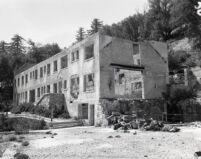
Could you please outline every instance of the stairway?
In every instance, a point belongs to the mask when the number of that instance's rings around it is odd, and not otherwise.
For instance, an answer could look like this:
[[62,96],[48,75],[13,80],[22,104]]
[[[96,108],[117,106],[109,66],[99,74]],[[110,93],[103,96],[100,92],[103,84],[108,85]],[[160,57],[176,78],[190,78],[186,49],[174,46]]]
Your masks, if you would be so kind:
[[49,125],[52,125],[52,128],[55,129],[66,128],[79,126],[83,126],[83,125],[82,121],[76,120],[72,121],[62,122],[53,122]]

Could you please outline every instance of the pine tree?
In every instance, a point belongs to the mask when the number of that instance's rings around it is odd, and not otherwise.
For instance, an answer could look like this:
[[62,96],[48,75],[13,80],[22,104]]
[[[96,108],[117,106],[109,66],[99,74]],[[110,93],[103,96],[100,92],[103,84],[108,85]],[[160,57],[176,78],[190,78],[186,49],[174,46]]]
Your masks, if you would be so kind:
[[93,20],[91,24],[91,29],[86,32],[88,33],[86,34],[91,35],[98,32],[103,26],[103,22],[100,20],[96,18],[94,19]]
[[76,39],[78,42],[83,40],[85,37],[85,33],[84,28],[80,27],[78,31],[77,32]]
[[0,44],[0,54],[6,54],[7,53],[8,45],[5,41],[1,41]]
[[22,54],[25,53],[25,47],[23,43],[23,41],[24,41],[26,40],[17,34],[12,37],[14,38],[11,38],[10,49],[9,50],[11,54],[16,55]]

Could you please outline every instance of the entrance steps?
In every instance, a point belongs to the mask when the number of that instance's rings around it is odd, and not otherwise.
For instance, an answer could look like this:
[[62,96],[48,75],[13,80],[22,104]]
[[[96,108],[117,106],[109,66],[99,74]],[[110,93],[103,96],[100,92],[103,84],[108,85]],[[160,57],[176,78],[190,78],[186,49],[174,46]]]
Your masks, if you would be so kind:
[[83,125],[82,121],[76,120],[72,121],[71,119],[71,121],[63,122],[55,122],[49,123],[52,127],[52,129],[66,128],[79,126],[83,126]]

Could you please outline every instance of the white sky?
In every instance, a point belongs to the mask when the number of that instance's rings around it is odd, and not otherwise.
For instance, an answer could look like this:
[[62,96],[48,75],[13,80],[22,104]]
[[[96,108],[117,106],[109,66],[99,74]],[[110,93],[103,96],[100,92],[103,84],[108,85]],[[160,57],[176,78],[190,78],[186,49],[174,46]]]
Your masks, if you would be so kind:
[[45,43],[50,43],[54,42],[58,43],[62,47],[68,47],[71,43],[75,41],[75,34],[79,27],[84,27],[86,30],[89,29],[91,21],[95,18],[98,18],[102,20],[104,24],[109,24],[116,23],[129,16],[132,15],[138,11],[141,12],[147,8],[147,0],[0,0],[0,41],[3,40],[9,42],[11,38],[14,34],[18,34],[27,39],[31,39],[36,42]]

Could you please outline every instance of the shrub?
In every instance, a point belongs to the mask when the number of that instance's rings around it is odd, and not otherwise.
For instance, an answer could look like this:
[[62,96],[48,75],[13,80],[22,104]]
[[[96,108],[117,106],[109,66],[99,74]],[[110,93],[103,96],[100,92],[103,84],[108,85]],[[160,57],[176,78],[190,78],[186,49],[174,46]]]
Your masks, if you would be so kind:
[[16,153],[14,156],[14,158],[19,159],[29,159],[29,156],[25,154],[21,153]]
[[24,141],[23,143],[22,141],[22,146],[28,146],[29,144],[29,142],[28,141]]
[[62,118],[68,119],[70,117],[68,113],[66,112],[63,113],[57,117]]
[[29,133],[29,126],[25,124],[16,123],[18,124],[14,126],[14,128],[15,134],[19,134],[17,135],[21,134],[25,134]]
[[17,139],[17,137],[15,136],[10,136],[9,139],[9,141],[16,141]]

